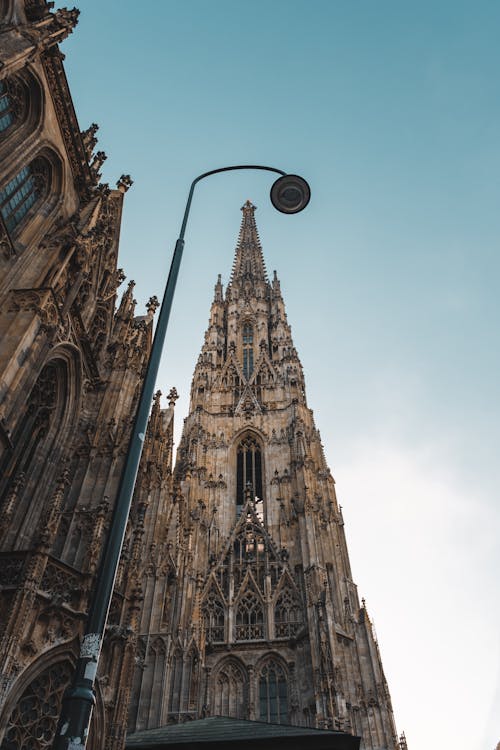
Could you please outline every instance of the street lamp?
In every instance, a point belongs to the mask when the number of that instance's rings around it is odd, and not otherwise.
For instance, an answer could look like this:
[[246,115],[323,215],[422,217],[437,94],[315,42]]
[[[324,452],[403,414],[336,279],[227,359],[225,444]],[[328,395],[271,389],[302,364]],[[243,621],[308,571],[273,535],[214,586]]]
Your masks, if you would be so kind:
[[216,169],[199,175],[191,184],[180,232],[176,243],[160,312],[132,431],[104,553],[100,565],[90,607],[86,628],[72,682],[64,694],[59,721],[53,746],[55,750],[84,750],[87,740],[92,712],[95,702],[94,685],[102,643],[137,475],[144,442],[151,405],[184,245],[184,236],[195,186],[202,179],[221,172],[248,169],[271,171],[280,175],[271,188],[271,200],[276,209],[287,214],[296,213],[305,208],[310,199],[310,188],[303,178],[270,167],[254,165],[238,165]]

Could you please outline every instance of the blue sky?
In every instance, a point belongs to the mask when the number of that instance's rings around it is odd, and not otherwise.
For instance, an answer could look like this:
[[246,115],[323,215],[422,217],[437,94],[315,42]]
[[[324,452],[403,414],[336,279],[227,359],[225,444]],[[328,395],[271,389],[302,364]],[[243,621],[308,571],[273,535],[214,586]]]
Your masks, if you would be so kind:
[[354,576],[375,622],[399,731],[405,730],[410,750],[444,746],[456,749],[493,748],[500,739],[499,534],[499,396],[500,102],[500,5],[495,2],[298,2],[294,0],[155,2],[95,0],[80,3],[80,24],[64,45],[67,73],[81,127],[99,122],[99,146],[108,153],[102,177],[112,184],[125,171],[136,181],[126,198],[121,244],[121,265],[135,281],[139,312],[151,294],[161,295],[189,184],[198,173],[232,163],[263,163],[306,176],[312,187],[312,201],[306,212],[289,218],[275,212],[267,199],[272,178],[264,173],[224,174],[198,185],[186,238],[186,248],[160,379],[164,394],[174,384],[182,395],[176,407],[179,430],[187,411],[190,380],[203,337],[217,273],[228,279],[244,200],[253,200],[268,270],[278,272],[297,349],[304,365],[309,405],[313,408],[344,511]]

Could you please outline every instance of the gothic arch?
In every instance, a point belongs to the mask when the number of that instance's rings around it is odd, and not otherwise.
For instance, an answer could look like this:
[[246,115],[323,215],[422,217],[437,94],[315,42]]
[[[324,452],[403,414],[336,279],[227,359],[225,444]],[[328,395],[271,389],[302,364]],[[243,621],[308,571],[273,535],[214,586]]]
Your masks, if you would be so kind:
[[237,515],[239,515],[246,500],[245,493],[250,484],[252,489],[251,500],[258,498],[259,512],[260,517],[263,517],[263,507],[265,502],[264,481],[265,474],[264,467],[264,440],[260,432],[254,429],[244,429],[235,435],[231,450],[233,460],[229,463],[236,467],[236,501]]
[[248,707],[249,685],[248,673],[242,662],[234,656],[223,658],[215,667],[212,678],[212,687],[210,694],[213,698],[213,704],[210,708],[212,715],[224,716],[233,718],[244,719],[248,718]]
[[8,148],[11,154],[12,149],[25,142],[29,135],[41,126],[44,104],[44,96],[42,87],[36,74],[31,70],[25,67],[22,71],[2,80],[3,88],[2,95],[8,99],[2,110],[2,118],[8,115],[4,122],[5,127],[0,127],[0,147],[1,151]]
[[201,610],[204,633],[206,643],[220,643],[226,641],[226,615],[227,609],[225,599],[215,578],[211,576],[207,590],[203,598]]
[[234,605],[234,611],[235,625],[234,638],[235,642],[262,640],[266,637],[266,608],[261,595],[250,574],[248,572]]
[[11,237],[24,246],[32,242],[42,227],[46,230],[46,220],[52,217],[61,199],[64,168],[63,161],[53,148],[43,147],[28,161],[23,164],[17,163],[10,173],[3,177],[0,193],[0,210],[4,224]]
[[257,692],[258,707],[257,712],[259,720],[271,723],[290,724],[290,696],[291,690],[289,670],[283,659],[278,654],[272,653],[263,657],[256,666]]
[[184,705],[188,711],[196,711],[198,700],[200,685],[200,654],[196,643],[193,639],[187,650],[185,679],[184,690]]
[[[13,747],[19,748],[35,746],[40,750],[49,750],[52,746],[52,742],[59,716],[63,692],[71,679],[76,662],[74,650],[67,643],[45,653],[26,669],[14,683],[0,713],[0,750],[9,750]],[[98,683],[96,683],[97,699],[89,739],[89,750],[97,750],[99,738],[104,736],[104,714],[102,697]],[[30,744],[30,739],[34,740],[35,744]]]
[[[8,493],[10,488],[22,477],[22,487],[18,492],[11,532],[18,542],[22,541],[23,530],[31,536],[40,515],[42,507],[64,454],[68,454],[72,432],[79,412],[82,384],[80,352],[74,345],[66,344],[54,348],[41,369],[28,397],[23,404],[18,405],[20,415],[12,435],[13,450],[5,457],[1,470],[0,496]],[[22,498],[28,498],[30,503],[24,503]]]
[[168,663],[167,668],[169,672],[169,703],[168,708],[169,714],[178,714],[181,709],[181,693],[183,673],[183,651],[179,645],[172,650]]
[[274,626],[274,638],[292,638],[298,633],[304,623],[304,611],[302,599],[299,591],[286,570],[280,579],[273,598]]
[[93,345],[97,357],[100,354],[103,346],[109,337],[111,328],[112,319],[112,315],[110,315],[109,305],[105,303],[98,303],[95,309],[93,317],[90,326],[89,335]]

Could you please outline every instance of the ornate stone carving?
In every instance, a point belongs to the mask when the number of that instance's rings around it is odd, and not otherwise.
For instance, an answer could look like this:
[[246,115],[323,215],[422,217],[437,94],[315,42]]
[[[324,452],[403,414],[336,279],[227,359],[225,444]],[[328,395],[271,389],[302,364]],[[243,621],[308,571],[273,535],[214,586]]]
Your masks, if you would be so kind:
[[73,572],[54,561],[49,561],[46,566],[40,585],[40,589],[50,596],[54,602],[70,604],[75,608],[78,604],[82,587],[82,583],[78,574]]
[[63,662],[49,667],[41,674],[33,679],[17,702],[8,720],[3,741],[0,750],[6,750],[10,748],[28,748],[35,747],[39,750],[47,750],[51,747],[59,716],[61,702],[63,693],[70,680],[72,671],[69,663]]
[[0,214],[0,250],[6,259],[10,259],[16,255],[15,249],[5,226],[2,216]]
[[[65,144],[71,168],[75,178],[75,182],[83,197],[87,197],[90,188],[97,183],[89,167],[84,145],[80,135],[76,116],[67,86],[66,79],[62,65],[62,55],[56,47],[48,50],[41,58],[49,86],[50,93],[52,98]],[[76,19],[75,11],[69,11],[69,15],[59,15],[60,22],[63,26],[61,31],[67,35],[72,29]]]
[[120,192],[124,193],[128,191],[133,184],[133,181],[129,175],[122,174],[116,184],[116,186]]
[[25,554],[21,553],[3,553],[0,557],[0,586],[7,587],[19,585],[22,579],[22,576],[25,559]]
[[56,298],[52,288],[36,288],[34,289],[17,289],[12,291],[10,299],[9,312],[28,311],[32,311],[37,314],[44,329],[48,331],[53,330],[62,322],[60,316]]

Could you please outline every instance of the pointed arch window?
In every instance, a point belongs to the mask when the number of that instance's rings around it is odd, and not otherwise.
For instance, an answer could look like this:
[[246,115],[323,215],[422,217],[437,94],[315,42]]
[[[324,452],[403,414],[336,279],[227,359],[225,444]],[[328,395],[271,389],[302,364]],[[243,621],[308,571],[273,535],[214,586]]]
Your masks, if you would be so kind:
[[70,679],[72,671],[70,663],[65,662],[53,664],[34,679],[33,679],[17,702],[8,720],[3,742],[0,746],[0,750],[11,750],[11,748],[37,748],[43,750],[51,748],[56,729],[60,708],[63,693]]
[[236,641],[241,641],[262,640],[264,637],[264,620],[262,603],[254,591],[247,591],[240,599],[237,606],[236,621],[236,628],[235,637]]
[[0,211],[7,230],[11,233],[22,221],[28,212],[47,192],[49,181],[49,165],[45,158],[37,158],[30,164],[22,168],[0,191]]
[[181,705],[181,689],[182,679],[183,663],[182,654],[180,650],[174,652],[170,665],[170,680],[169,703],[168,709],[170,713],[178,713]]
[[0,133],[2,133],[10,127],[14,121],[14,114],[11,96],[9,94],[6,83],[5,81],[0,81]]
[[248,380],[251,376],[254,368],[253,345],[253,328],[251,324],[245,323],[243,327],[243,371],[246,379]]
[[203,605],[203,617],[206,641],[209,643],[220,643],[225,641],[225,610],[220,598],[214,591],[210,591]]
[[240,442],[237,449],[237,505],[240,512],[245,500],[245,491],[250,484],[254,499],[263,500],[262,469],[262,455],[260,446],[256,439],[251,435],[246,435]]
[[275,630],[275,638],[289,638],[295,636],[302,624],[302,611],[299,603],[296,597],[289,587],[285,587],[280,593],[277,599],[274,612]]
[[216,676],[214,688],[214,715],[243,719],[247,718],[247,714],[246,709],[248,701],[248,680],[242,669],[237,664],[229,662],[223,665],[219,670]]
[[275,723],[284,724],[288,723],[288,689],[286,676],[284,670],[278,663],[271,661],[264,666],[260,673],[259,682],[259,708],[260,720],[270,723]]

